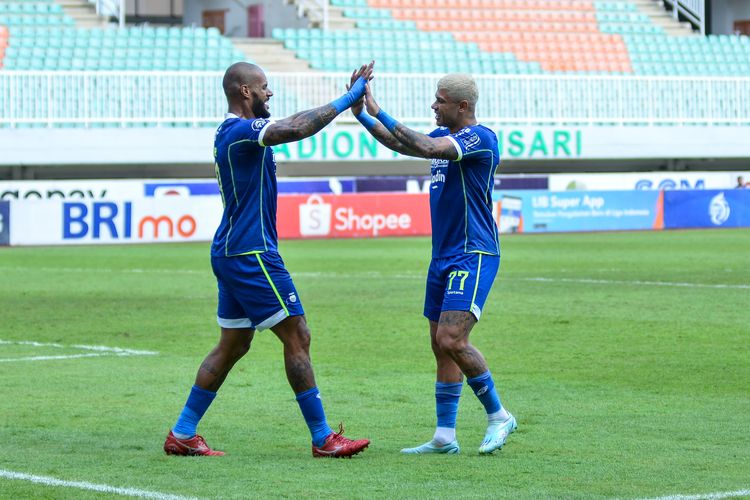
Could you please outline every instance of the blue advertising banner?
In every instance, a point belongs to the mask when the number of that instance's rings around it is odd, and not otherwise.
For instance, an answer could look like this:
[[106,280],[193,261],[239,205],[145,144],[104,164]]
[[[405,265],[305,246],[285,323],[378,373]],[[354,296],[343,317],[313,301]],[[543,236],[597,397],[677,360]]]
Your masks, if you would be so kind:
[[578,231],[631,230],[662,229],[662,214],[660,193],[656,191],[577,191],[555,192],[534,190],[532,191],[499,191],[494,195],[500,206],[500,226],[502,232],[524,232],[528,233]]
[[722,190],[664,191],[664,220],[665,228],[703,228],[726,227],[750,227],[750,189],[730,189]]
[[0,246],[8,246],[10,243],[10,201],[0,201]]

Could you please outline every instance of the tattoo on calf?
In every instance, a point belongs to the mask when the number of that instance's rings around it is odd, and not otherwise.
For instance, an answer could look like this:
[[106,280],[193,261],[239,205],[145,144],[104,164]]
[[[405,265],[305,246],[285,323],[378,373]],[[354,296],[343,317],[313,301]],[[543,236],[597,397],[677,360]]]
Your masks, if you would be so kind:
[[203,362],[200,367],[200,369],[206,371],[211,374],[217,377],[220,373],[220,371],[209,362]]
[[295,392],[300,392],[309,389],[315,385],[313,371],[309,357],[304,358],[288,359],[286,368],[287,374],[290,384]]

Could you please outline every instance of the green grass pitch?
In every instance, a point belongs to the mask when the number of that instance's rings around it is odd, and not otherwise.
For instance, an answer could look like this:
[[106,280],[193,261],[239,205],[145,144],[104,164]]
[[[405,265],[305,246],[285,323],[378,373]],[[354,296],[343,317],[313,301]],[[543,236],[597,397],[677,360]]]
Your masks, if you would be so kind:
[[[312,459],[307,431],[284,375],[280,343],[269,331],[257,334],[249,354],[236,366],[198,429],[211,445],[228,453],[223,459],[166,457],[160,447],[184,402],[199,363],[218,338],[215,316],[216,289],[205,244],[0,249],[0,341],[0,401],[0,498],[106,498],[109,494],[7,478],[7,471],[199,498],[637,498],[750,490],[750,230],[702,231],[505,236],[501,271],[471,340],[487,357],[503,402],[520,423],[503,450],[487,457],[476,453],[486,424],[483,409],[466,385],[459,410],[458,437],[463,452],[457,456],[401,456],[399,449],[430,439],[434,426],[434,368],[426,319],[422,318],[423,282],[429,260],[430,240],[423,238],[281,242],[281,252],[299,290],[313,335],[312,357],[328,418],[333,427],[343,420],[348,436],[371,438],[372,447],[352,460]],[[123,356],[73,347],[80,344],[152,351],[159,354]]]

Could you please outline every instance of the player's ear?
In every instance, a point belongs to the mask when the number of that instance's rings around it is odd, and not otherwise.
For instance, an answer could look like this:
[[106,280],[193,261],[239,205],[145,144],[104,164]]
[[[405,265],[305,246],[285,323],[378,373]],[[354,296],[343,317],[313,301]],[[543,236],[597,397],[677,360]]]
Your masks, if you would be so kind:
[[461,112],[465,112],[469,110],[469,102],[466,100],[461,100],[459,103],[459,111]]

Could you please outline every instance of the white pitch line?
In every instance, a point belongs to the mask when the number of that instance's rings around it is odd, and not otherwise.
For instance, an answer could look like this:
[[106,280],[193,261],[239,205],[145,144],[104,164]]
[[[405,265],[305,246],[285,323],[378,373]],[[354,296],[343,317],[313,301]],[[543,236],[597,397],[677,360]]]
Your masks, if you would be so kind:
[[69,355],[47,356],[34,356],[30,357],[8,358],[0,358],[0,362],[30,361],[37,361],[54,360],[69,359],[106,356],[109,354],[80,354],[76,355]]
[[72,348],[102,352],[118,355],[156,355],[159,353],[152,351],[138,350],[114,347],[91,345],[82,345],[78,344],[68,346],[56,343],[42,343],[34,341],[8,341],[0,339],[0,345],[28,345],[36,347]]
[[715,500],[736,497],[750,496],[750,489],[743,489],[745,490],[740,490],[728,492],[715,492],[703,494],[691,495],[677,495],[658,497],[641,500]]
[[[499,280],[504,281],[559,282],[589,284],[674,287],[722,289],[750,289],[750,284],[714,284],[679,282],[670,282],[639,280],[617,280],[577,278],[523,277],[508,276],[501,273]],[[62,272],[77,272],[86,273],[90,272],[109,273],[154,274],[176,274],[209,275],[209,271],[201,271],[182,269],[173,270],[161,269],[120,269],[116,270],[104,268],[53,268],[7,267],[0,266],[0,270]],[[393,274],[376,271],[368,271],[352,273],[322,272],[314,272],[300,271],[291,273],[293,277],[336,278],[351,278],[356,279],[369,278],[380,279],[384,278],[403,279],[417,279],[424,280],[427,272]]]
[[138,489],[134,488],[124,488],[79,481],[68,481],[46,476],[40,476],[16,472],[0,469],[0,477],[8,479],[26,481],[47,486],[54,486],[89,490],[103,493],[118,494],[118,495],[161,500],[194,500],[195,497],[186,497],[177,495]]
[[646,281],[636,280],[617,280],[595,279],[556,278],[534,277],[529,277],[525,278],[508,278],[514,280],[538,282],[558,282],[588,284],[603,284],[607,285],[612,284],[625,285],[648,286],[683,287],[696,288],[733,289],[750,289],[750,285],[742,284],[707,284],[699,283],[677,282]]
[[44,343],[33,341],[9,341],[0,339],[0,345],[19,345],[48,348],[66,348],[90,351],[94,351],[93,353],[61,355],[49,355],[31,356],[12,358],[0,358],[0,363],[4,362],[27,361],[36,361],[59,360],[82,358],[108,356],[127,356],[150,355],[158,355],[158,352],[141,350],[128,349],[116,347],[89,345],[79,345],[79,344],[68,346],[56,343]]

